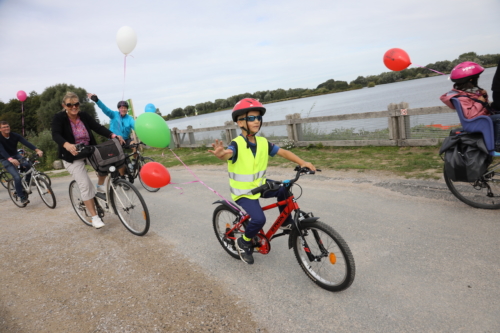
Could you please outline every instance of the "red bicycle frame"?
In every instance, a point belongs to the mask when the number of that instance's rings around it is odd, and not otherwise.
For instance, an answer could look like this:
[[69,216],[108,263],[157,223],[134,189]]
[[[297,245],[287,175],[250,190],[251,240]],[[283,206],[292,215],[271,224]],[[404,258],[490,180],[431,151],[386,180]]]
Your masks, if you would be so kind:
[[[262,228],[257,235],[262,242],[255,250],[263,254],[267,254],[270,250],[270,246],[268,243],[272,239],[273,235],[277,232],[279,228],[283,223],[291,214],[294,210],[299,209],[298,203],[292,199],[295,197],[292,195],[285,200],[278,202],[262,207],[262,210],[265,211],[281,206],[285,206],[283,211],[282,211],[266,234]],[[247,214],[242,217],[238,223],[237,223],[231,228],[228,226],[226,227],[231,229],[227,230],[226,233],[228,239],[236,240],[235,236],[228,236],[234,234],[234,230],[238,230],[245,221],[249,220],[250,216]]]

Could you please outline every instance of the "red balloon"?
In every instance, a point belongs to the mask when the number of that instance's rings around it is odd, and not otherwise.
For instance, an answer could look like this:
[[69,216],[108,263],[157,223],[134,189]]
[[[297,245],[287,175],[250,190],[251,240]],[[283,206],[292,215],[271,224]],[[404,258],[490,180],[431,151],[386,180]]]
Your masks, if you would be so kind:
[[17,97],[19,101],[24,102],[26,100],[27,96],[25,92],[21,90],[17,92]]
[[147,186],[155,188],[160,188],[165,186],[169,184],[171,179],[170,175],[166,167],[161,164],[157,162],[148,162],[142,167],[140,172],[140,176],[142,180]]
[[397,48],[392,48],[385,53],[383,59],[385,66],[391,70],[396,71],[400,71],[405,69],[411,65],[410,59],[408,54],[404,50]]

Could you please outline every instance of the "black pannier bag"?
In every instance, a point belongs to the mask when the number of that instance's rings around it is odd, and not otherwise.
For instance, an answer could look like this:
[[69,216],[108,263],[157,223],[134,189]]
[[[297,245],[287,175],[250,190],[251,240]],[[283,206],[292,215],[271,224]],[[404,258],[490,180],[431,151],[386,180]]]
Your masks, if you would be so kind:
[[101,144],[94,146],[94,152],[88,159],[89,162],[96,171],[103,172],[108,172],[109,166],[113,165],[119,167],[124,163],[125,159],[125,154],[120,143],[118,139],[114,138],[116,139],[109,140]]
[[484,142],[482,134],[478,133],[470,133],[453,130],[443,143],[439,153],[440,155],[444,153],[444,170],[449,179],[453,181],[473,182],[480,178],[487,170],[492,161],[492,157],[489,153]]

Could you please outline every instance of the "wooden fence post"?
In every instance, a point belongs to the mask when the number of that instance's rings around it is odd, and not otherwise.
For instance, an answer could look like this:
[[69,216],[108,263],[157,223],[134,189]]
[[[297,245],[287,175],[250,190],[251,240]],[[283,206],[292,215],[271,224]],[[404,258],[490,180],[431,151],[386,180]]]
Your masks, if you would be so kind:
[[178,128],[174,127],[172,130],[172,137],[174,142],[175,148],[180,148],[180,139],[178,131]]
[[[294,131],[293,130],[294,134],[295,141],[303,141],[303,135],[302,124],[300,123],[295,123],[294,121],[293,125]],[[301,119],[301,114],[299,113],[294,113],[292,119]]]
[[388,105],[389,119],[388,117],[389,137],[390,140],[395,140],[398,146],[405,146],[406,144],[405,140],[410,138],[410,118],[407,113],[408,108],[409,104],[405,102],[402,102],[398,104],[392,103]]
[[290,115],[286,115],[285,118],[287,122],[287,123],[286,127],[287,131],[288,140],[296,142],[294,135],[293,120],[293,116],[291,113]]
[[230,142],[237,136],[236,134],[236,130],[233,128],[231,128],[234,123],[235,122],[230,121],[226,121],[224,124],[226,128],[225,130],[226,138],[226,143],[228,146]]
[[[409,109],[409,104],[405,102],[401,102],[398,106],[399,112],[398,127],[399,125],[400,140],[404,140],[409,139],[411,138],[410,125],[410,118],[407,113],[408,107]],[[404,145],[404,141],[402,141],[400,145]]]
[[388,111],[389,115],[388,119],[389,139],[392,140],[396,140],[397,143],[399,139],[399,132],[398,127],[399,129],[396,112],[398,105],[394,103],[392,103],[388,105]]
[[192,130],[193,130],[193,126],[189,125],[187,127],[189,141],[190,145],[194,145],[195,144],[195,140],[194,133]]

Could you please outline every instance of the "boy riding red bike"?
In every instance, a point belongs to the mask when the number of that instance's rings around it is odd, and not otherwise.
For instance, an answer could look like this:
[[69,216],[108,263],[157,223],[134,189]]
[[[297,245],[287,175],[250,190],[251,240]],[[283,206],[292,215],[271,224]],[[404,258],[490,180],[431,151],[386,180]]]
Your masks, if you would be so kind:
[[[310,162],[306,162],[293,153],[267,141],[264,137],[256,136],[261,127],[266,110],[260,102],[251,98],[244,98],[233,107],[232,120],[237,123],[243,133],[232,141],[226,150],[222,141],[216,140],[212,145],[214,150],[208,150],[218,158],[228,163],[229,180],[232,199],[250,215],[250,220],[242,237],[238,238],[235,244],[240,256],[241,260],[248,264],[254,264],[253,254],[254,248],[252,240],[267,221],[258,199],[261,197],[261,193],[252,194],[251,190],[266,184],[266,172],[269,156],[280,156],[303,167],[316,171],[315,167]],[[276,197],[280,202],[286,198],[286,189],[282,187],[275,191],[268,191],[262,198]],[[289,217],[283,224],[282,229],[290,229],[293,221]],[[279,206],[281,212],[284,208]]]

